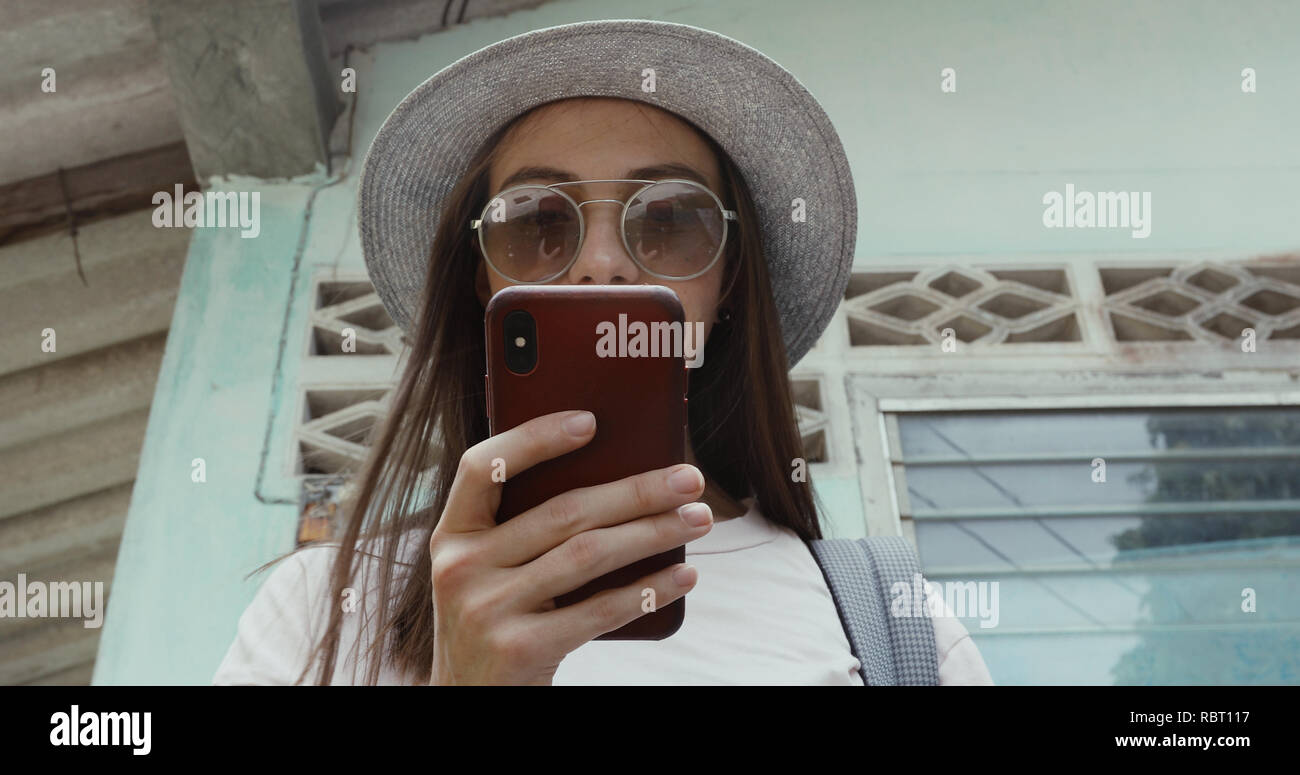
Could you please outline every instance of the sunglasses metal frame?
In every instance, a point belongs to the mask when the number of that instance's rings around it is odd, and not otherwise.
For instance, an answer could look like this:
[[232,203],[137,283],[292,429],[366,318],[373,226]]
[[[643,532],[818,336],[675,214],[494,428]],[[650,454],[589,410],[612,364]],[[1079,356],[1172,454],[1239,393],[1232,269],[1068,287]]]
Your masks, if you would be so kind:
[[[545,185],[539,184],[524,184],[501,191],[488,201],[478,219],[471,220],[470,229],[477,232],[480,250],[488,264],[500,276],[518,284],[531,285],[549,283],[569,271],[581,253],[585,238],[585,220],[582,210],[583,205],[596,202],[608,202],[623,205],[619,221],[621,238],[628,255],[638,268],[650,275],[659,279],[683,281],[698,278],[714,266],[724,250],[729,232],[728,221],[738,221],[737,213],[724,207],[719,197],[708,187],[696,181],[687,179],[642,180],[636,179],[600,179],[569,181]],[[708,193],[722,215],[723,231],[719,246],[705,267],[694,273],[684,276],[664,275],[649,269],[639,261],[627,241],[626,218],[632,201],[655,185],[666,183],[683,183]],[[545,279],[529,281],[518,280],[502,272],[492,261],[484,241],[484,230],[479,227],[487,220],[487,215],[494,202],[513,191],[535,188],[552,189],[567,200],[578,214],[579,234],[577,244],[572,256],[564,267]],[[558,187],[585,183],[646,183],[625,200],[611,199],[594,199],[578,202]]]

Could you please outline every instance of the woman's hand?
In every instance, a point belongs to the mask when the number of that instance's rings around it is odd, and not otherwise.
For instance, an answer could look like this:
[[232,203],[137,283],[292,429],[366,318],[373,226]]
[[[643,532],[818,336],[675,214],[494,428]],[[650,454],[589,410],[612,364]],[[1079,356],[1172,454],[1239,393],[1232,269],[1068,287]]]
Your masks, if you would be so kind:
[[495,516],[501,497],[500,484],[491,476],[502,460],[511,475],[586,445],[595,433],[595,418],[589,412],[573,411],[541,416],[471,447],[462,457],[444,512],[430,539],[435,635],[431,684],[549,684],[563,657],[578,647],[643,615],[642,589],[651,587],[660,608],[685,595],[698,580],[694,569],[681,563],[648,575],[629,585],[602,591],[581,602],[556,609],[553,598],[634,561],[676,548],[709,532],[713,517],[706,504],[693,502],[702,495],[706,483],[698,469],[686,463],[597,486],[568,491],[497,526]]

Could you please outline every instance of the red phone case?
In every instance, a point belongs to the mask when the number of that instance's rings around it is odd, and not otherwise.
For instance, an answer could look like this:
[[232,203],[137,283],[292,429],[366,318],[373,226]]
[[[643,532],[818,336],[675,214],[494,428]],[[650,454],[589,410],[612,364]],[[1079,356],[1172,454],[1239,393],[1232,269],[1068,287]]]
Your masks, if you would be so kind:
[[[514,286],[497,293],[488,304],[485,323],[488,409],[491,434],[495,435],[533,418],[558,411],[585,409],[596,415],[596,436],[581,448],[518,473],[507,472],[496,520],[500,523],[568,490],[602,484],[685,461],[687,367],[681,350],[653,357],[600,357],[597,348],[599,323],[612,323],[615,336],[625,342],[622,323],[676,323],[682,330],[685,316],[676,294],[665,286]],[[602,590],[632,584],[645,575],[685,560],[684,546],[646,558],[592,580],[580,588],[555,599],[557,607],[578,602]],[[537,359],[534,369],[524,376],[506,369],[503,321],[507,314],[521,308],[531,314],[536,324]],[[676,632],[684,618],[684,596],[596,639],[601,640],[659,640]]]

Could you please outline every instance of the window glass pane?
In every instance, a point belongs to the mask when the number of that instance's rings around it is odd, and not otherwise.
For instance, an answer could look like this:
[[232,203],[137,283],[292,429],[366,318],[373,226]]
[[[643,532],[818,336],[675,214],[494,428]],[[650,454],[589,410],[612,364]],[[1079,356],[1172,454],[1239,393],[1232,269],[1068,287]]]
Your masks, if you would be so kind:
[[927,579],[944,583],[973,581],[998,584],[996,627],[989,611],[968,610],[963,617],[998,683],[1225,683],[1300,683],[1300,410],[1289,408],[898,414],[901,473]]
[[[1078,454],[1085,450],[1092,455],[1171,449],[1221,449],[1227,447],[1295,447],[1300,420],[1294,407],[1094,411],[928,413],[924,414],[900,414],[900,443],[906,456],[1014,453],[1018,454],[1053,453]],[[1058,433],[1043,433],[1043,423],[1049,423]]]
[[[1300,474],[1295,460],[1270,459],[1116,462],[1101,456],[1068,463],[970,463],[945,465],[919,465],[907,468],[907,483],[914,513],[1019,510],[1042,507],[1076,512],[1091,506],[1103,513],[1155,511],[1149,506],[1166,503],[1192,508],[1211,506],[1217,512],[1228,502],[1249,510],[1261,506],[1253,501],[1294,500],[1300,497]],[[1105,482],[1095,481],[1093,458],[1104,462]]]

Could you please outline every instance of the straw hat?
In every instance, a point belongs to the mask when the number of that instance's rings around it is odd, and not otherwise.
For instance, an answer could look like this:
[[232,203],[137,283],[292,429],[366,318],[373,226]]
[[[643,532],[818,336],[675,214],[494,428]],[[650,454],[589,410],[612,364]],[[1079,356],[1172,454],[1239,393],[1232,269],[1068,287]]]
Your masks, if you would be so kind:
[[[695,26],[648,20],[601,20],[557,26],[525,33],[480,49],[439,71],[406,96],[383,123],[364,160],[358,192],[358,221],[364,257],[375,288],[394,321],[408,333],[417,310],[437,223],[446,199],[485,139],[530,108],[559,99],[584,96],[620,97],[645,102],[680,116],[711,136],[738,166],[753,194],[789,364],[797,363],[826,328],[848,284],[856,237],[856,197],[850,169],[841,141],[822,107],[792,74],[757,50],[731,38]],[[648,69],[654,69],[654,91],[643,90]],[[794,218],[800,208],[796,200],[802,200],[803,222]]]

